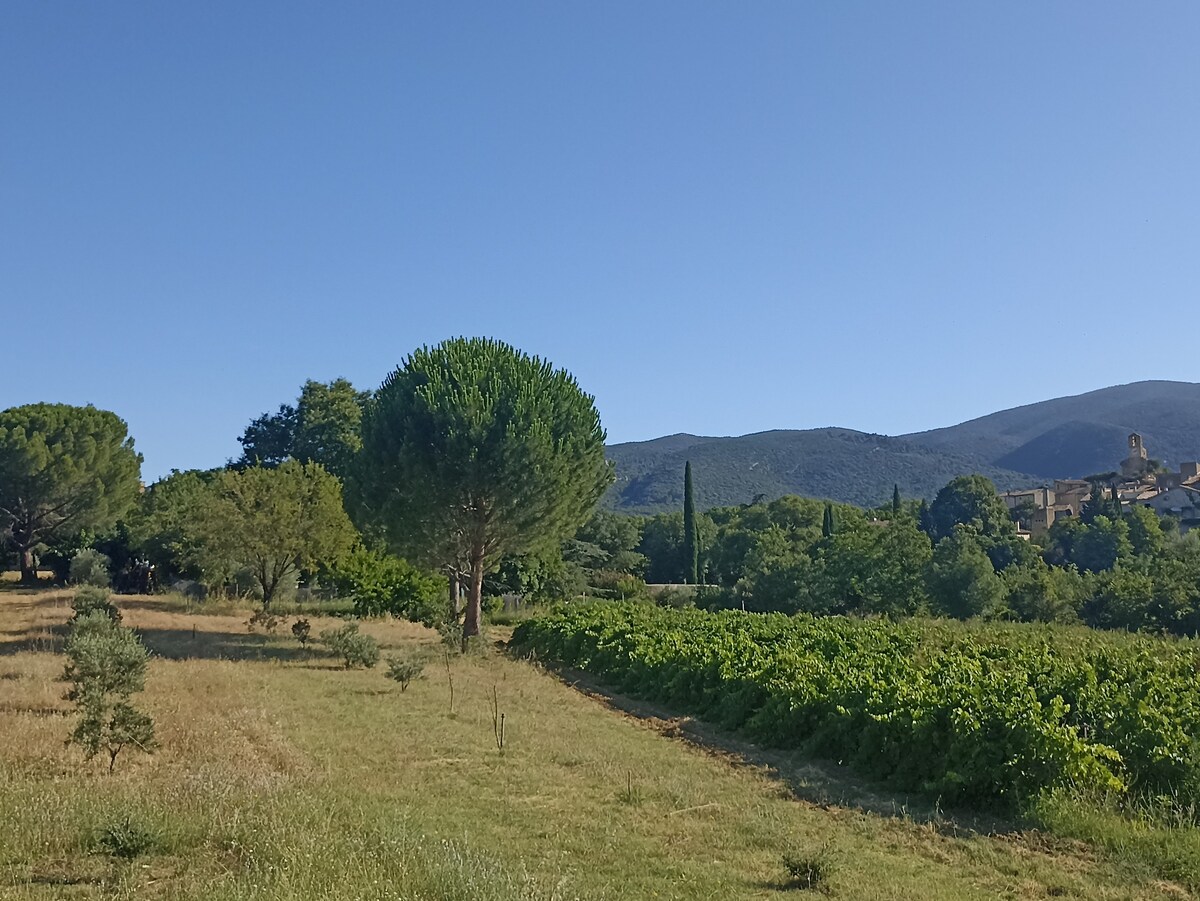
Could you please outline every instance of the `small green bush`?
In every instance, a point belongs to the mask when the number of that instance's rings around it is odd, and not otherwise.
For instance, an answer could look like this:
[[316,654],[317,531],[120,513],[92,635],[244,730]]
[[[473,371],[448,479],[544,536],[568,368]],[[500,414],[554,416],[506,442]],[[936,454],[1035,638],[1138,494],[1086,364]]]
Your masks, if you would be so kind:
[[85,548],[74,555],[70,561],[69,572],[69,581],[76,585],[87,585],[107,588],[111,585],[110,570],[110,561],[107,556],[91,548]]
[[282,618],[264,609],[264,610],[255,611],[249,618],[247,622],[248,631],[252,632],[257,628],[261,628],[266,632],[271,635],[275,634],[279,626],[284,622],[286,618]]
[[410,656],[392,656],[387,659],[388,668],[386,676],[399,684],[403,693],[411,682],[420,677],[426,664],[425,658],[412,655]]
[[292,625],[291,630],[294,637],[298,640],[302,647],[306,647],[311,633],[311,625],[308,619],[300,618]]
[[357,667],[372,668],[379,662],[380,654],[377,642],[369,636],[361,633],[357,623],[349,623],[337,629],[323,631],[320,635],[321,640],[325,643],[333,654],[343,659],[347,669]]
[[126,860],[130,860],[155,850],[162,844],[157,830],[135,820],[130,815],[126,814],[102,826],[97,834],[97,844],[109,855]]
[[812,890],[824,888],[830,874],[831,866],[827,847],[813,853],[792,851],[783,855],[783,864],[789,880],[786,887],[793,889]]
[[72,624],[91,613],[99,612],[115,623],[121,623],[122,616],[117,607],[112,603],[107,589],[95,586],[84,586],[77,591],[71,603],[74,614]]

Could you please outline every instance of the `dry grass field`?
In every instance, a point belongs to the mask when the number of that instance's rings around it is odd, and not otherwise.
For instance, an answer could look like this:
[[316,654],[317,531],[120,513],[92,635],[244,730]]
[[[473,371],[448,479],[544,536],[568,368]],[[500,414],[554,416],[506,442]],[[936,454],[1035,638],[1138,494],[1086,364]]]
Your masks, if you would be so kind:
[[[73,722],[61,680],[68,593],[0,589],[0,899],[728,899],[814,896],[789,884],[785,854],[824,865],[818,896],[854,899],[1149,899],[1190,897],[1183,888],[1109,862],[1084,845],[1029,832],[985,834],[947,817],[909,814],[900,802],[857,790],[838,773],[797,760],[689,739],[687,724],[646,716],[572,687],[559,677],[496,651],[450,662],[455,708],[438,637],[418,626],[390,621],[363,625],[389,653],[424,650],[432,657],[423,677],[404,691],[375,670],[344,670],[317,646],[302,649],[284,624],[273,637],[248,632],[246,610],[215,608],[188,611],[176,598],[117,598],[118,606],[152,652],[146,692],[135,700],[155,717],[160,747],[152,756],[126,752],[113,772],[63,743]],[[131,861],[107,853],[101,836],[114,829],[144,834],[147,848]],[[505,716],[505,749],[496,748],[492,698]],[[314,636],[335,621],[312,620]]]

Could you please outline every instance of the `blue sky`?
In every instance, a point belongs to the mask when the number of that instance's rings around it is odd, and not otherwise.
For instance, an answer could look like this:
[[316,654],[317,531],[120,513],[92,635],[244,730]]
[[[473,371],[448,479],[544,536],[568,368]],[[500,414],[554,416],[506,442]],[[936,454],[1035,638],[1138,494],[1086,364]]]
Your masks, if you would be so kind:
[[1178,342],[1194,322],[1200,271],[1200,7],[1193,3],[540,3],[27,3],[7,3],[0,13],[0,289],[3,340],[0,408],[40,400],[96,404],[122,414],[146,458],[145,475],[224,462],[249,419],[295,397],[303,380],[343,377],[372,388],[414,347],[457,335],[494,335],[570,370],[596,399],[611,440],[838,425],[893,434],[950,424],[1004,407],[1144,378],[1196,380],[1194,348]]

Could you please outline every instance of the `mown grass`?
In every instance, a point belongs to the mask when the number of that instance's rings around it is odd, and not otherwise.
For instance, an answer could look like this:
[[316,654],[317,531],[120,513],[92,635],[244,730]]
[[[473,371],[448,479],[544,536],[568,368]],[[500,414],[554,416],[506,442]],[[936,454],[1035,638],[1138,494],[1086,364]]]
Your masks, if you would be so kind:
[[[156,718],[161,748],[154,756],[123,756],[112,776],[63,743],[71,722],[60,681],[62,626],[70,615],[66,592],[9,590],[0,599],[0,898],[511,899],[732,899],[800,895],[785,861],[814,857],[824,864],[819,890],[831,897],[873,899],[1180,898],[1187,890],[1133,867],[1114,865],[1084,844],[1016,830],[991,837],[950,819],[888,814],[884,798],[867,805],[845,774],[782,759],[766,760],[668,736],[686,724],[630,715],[536,667],[495,652],[451,661],[455,710],[436,635],[405,622],[366,623],[387,654],[425,650],[434,660],[405,693],[375,670],[345,670],[318,649],[302,650],[283,625],[273,637],[247,632],[245,609],[201,614],[160,598],[119,598],[118,604],[154,654],[142,705]],[[493,691],[506,720],[505,750],[498,751],[493,730]],[[130,860],[112,853],[114,829],[141,850]],[[314,635],[334,622],[311,617]]]

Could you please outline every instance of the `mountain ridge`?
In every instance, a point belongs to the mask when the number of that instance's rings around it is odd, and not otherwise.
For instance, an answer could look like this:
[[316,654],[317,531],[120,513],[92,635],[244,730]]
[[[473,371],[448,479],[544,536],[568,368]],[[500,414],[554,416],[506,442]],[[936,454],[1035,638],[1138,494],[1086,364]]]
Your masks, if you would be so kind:
[[791,493],[869,506],[885,504],[897,484],[906,497],[929,497],[956,475],[980,472],[1004,489],[1044,484],[1056,478],[1075,478],[1116,468],[1124,456],[1127,435],[1134,430],[1143,435],[1152,456],[1172,465],[1200,457],[1200,384],[1149,379],[1001,410],[944,428],[891,436],[832,426],[816,429],[772,429],[741,436],[701,436],[684,433],[610,445],[607,453],[616,466],[617,480],[604,499],[605,506],[622,511],[647,513],[678,509],[682,502],[682,473],[685,460],[693,462],[698,504],[702,508],[748,503],[761,494],[769,499]]

